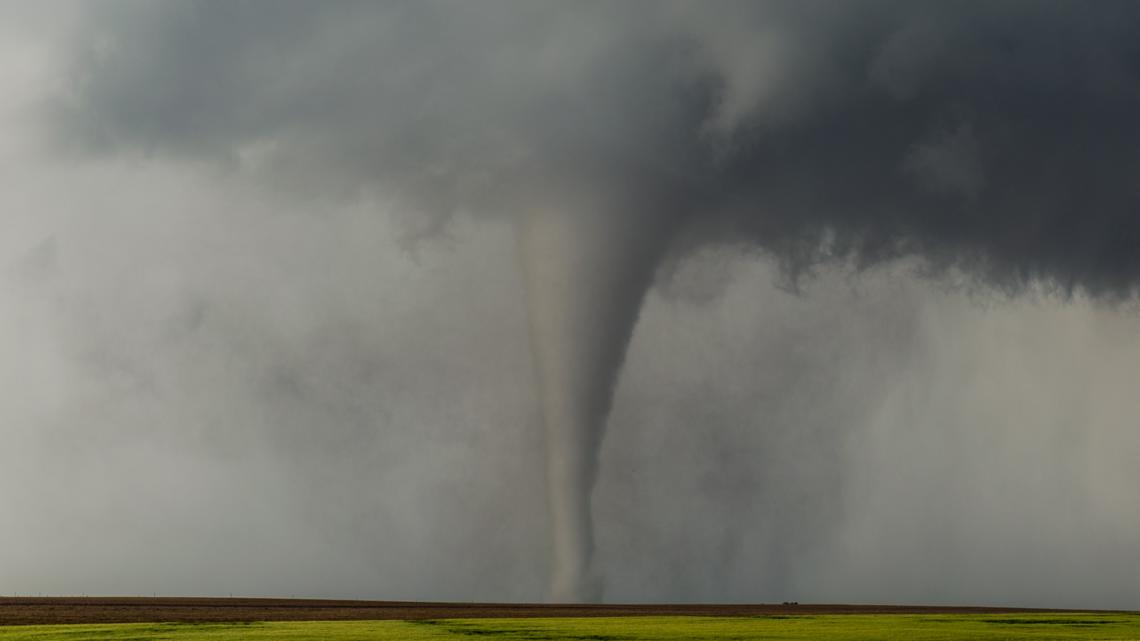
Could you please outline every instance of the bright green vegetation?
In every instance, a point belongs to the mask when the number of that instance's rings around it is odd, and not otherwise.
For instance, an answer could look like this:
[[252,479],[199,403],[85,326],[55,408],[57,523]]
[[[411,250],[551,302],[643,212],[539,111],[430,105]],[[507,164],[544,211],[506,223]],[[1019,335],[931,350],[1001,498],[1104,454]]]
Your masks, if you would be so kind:
[[434,640],[484,638],[543,640],[563,639],[589,641],[687,640],[756,640],[903,641],[1140,640],[1140,615],[1066,614],[991,615],[839,615],[743,618],[665,617],[526,619],[486,619],[410,621],[272,622],[245,624],[136,624],[25,626],[0,627],[0,641],[251,641],[272,640],[303,641]]

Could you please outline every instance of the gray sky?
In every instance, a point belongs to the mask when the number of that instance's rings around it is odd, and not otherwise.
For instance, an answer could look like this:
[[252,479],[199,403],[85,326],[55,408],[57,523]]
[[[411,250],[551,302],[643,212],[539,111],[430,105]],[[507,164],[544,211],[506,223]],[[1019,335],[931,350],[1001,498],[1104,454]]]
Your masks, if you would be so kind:
[[537,600],[544,590],[547,540],[542,446],[512,212],[557,187],[602,171],[667,185],[700,211],[657,272],[617,385],[595,496],[598,550],[610,600],[767,600],[959,603],[1135,608],[1140,600],[1139,412],[1140,314],[1131,298],[1137,271],[1136,129],[1136,11],[1128,4],[1013,4],[992,12],[965,3],[958,16],[883,2],[819,14],[782,4],[585,6],[505,4],[282,5],[268,15],[254,4],[0,3],[0,363],[0,593],[226,594]]

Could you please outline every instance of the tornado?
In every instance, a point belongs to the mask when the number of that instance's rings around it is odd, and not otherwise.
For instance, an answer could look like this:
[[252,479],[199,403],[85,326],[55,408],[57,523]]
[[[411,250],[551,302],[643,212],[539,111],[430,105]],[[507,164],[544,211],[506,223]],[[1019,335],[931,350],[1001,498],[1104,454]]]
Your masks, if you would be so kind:
[[551,538],[551,571],[548,599],[557,602],[595,602],[602,598],[602,578],[592,563],[595,547],[590,498],[598,474],[599,452],[613,398],[614,388],[639,311],[675,218],[662,206],[639,202],[634,197],[578,198],[533,209],[519,222],[520,254],[526,284],[531,338],[545,433]]
[[881,0],[842,3],[718,0],[697,3],[439,2],[330,3],[265,1],[175,3],[105,0],[87,3],[61,56],[56,95],[35,110],[67,153],[176,161],[179,167],[215,167],[305,202],[347,198],[414,221],[415,237],[440,235],[453,215],[516,223],[546,444],[552,555],[550,598],[566,602],[601,598],[589,504],[614,388],[655,265],[666,249],[678,258],[704,247],[733,246],[777,265],[790,289],[822,268],[862,273],[898,262],[915,266],[924,278],[1013,295],[1042,291],[1132,305],[1140,289],[1140,2],[959,3]]

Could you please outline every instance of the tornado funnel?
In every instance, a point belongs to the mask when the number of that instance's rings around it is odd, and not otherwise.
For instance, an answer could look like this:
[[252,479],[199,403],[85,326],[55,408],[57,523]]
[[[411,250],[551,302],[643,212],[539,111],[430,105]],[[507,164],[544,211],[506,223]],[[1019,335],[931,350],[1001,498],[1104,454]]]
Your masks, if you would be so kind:
[[672,217],[622,200],[601,205],[593,200],[580,209],[538,209],[523,219],[520,232],[521,254],[526,277],[531,332],[546,439],[552,555],[550,600],[561,602],[585,602],[601,600],[602,578],[593,566],[594,540],[590,497],[597,476],[599,452],[615,384],[637,316],[663,246]]

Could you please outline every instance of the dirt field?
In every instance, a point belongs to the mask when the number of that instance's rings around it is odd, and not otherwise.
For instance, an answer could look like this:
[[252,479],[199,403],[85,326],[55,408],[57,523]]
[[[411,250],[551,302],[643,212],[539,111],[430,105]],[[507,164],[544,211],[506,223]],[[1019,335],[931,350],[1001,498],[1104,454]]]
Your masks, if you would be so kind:
[[109,597],[87,598],[58,597],[50,598],[0,598],[0,625],[83,623],[287,621],[294,620],[355,620],[520,617],[564,617],[674,615],[738,616],[809,614],[921,614],[1050,612],[1045,610],[1003,608],[804,604],[800,605],[752,604],[553,605],[549,604],[496,604],[241,598],[167,598]]

